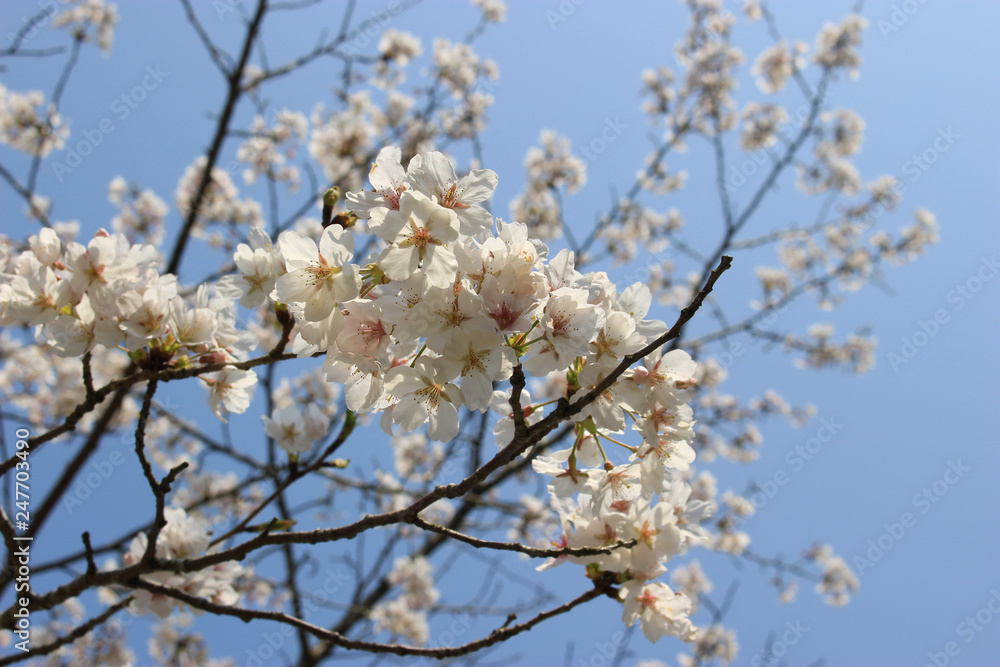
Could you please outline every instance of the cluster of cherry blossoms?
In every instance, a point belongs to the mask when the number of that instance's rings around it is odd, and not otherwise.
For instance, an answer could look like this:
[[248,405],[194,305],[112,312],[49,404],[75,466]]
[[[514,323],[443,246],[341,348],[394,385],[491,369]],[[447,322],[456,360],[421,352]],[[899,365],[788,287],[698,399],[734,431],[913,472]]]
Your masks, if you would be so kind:
[[108,200],[119,209],[119,214],[112,219],[111,224],[113,231],[123,233],[131,244],[144,243],[156,246],[162,242],[164,234],[164,220],[169,210],[168,205],[150,189],[140,190],[135,186],[131,186],[121,177],[117,177],[108,185]]
[[[498,447],[511,443],[515,431],[508,392],[494,391],[494,383],[510,379],[516,365],[539,378],[551,375],[566,378],[566,396],[594,388],[628,355],[637,352],[667,331],[666,324],[645,318],[651,304],[649,289],[637,283],[620,292],[602,273],[578,273],[572,252],[562,251],[549,260],[547,246],[529,237],[525,225],[496,220],[479,204],[490,198],[498,179],[490,170],[473,170],[460,179],[445,155],[435,152],[414,156],[404,170],[396,148],[381,151],[369,176],[373,190],[347,194],[352,211],[381,243],[368,257],[354,264],[354,231],[337,224],[328,225],[318,242],[295,231],[284,231],[274,245],[264,232],[252,229],[249,245],[239,245],[234,258],[238,272],[221,280],[217,291],[251,308],[270,300],[288,307],[299,327],[291,348],[301,356],[323,354],[326,377],[344,386],[347,407],[354,412],[381,412],[383,429],[391,433],[393,424],[411,432],[426,425],[429,438],[446,442],[458,435],[461,409],[500,412],[494,431]],[[690,606],[661,583],[647,583],[666,571],[662,564],[688,546],[705,540],[700,523],[711,515],[710,503],[690,499],[690,488],[672,471],[685,472],[694,458],[692,410],[685,403],[697,367],[686,353],[676,350],[664,355],[654,351],[641,367],[627,370],[578,415],[576,443],[570,449],[536,459],[535,470],[554,477],[551,489],[570,546],[607,546],[635,540],[634,546],[578,560],[599,572],[614,572],[632,583],[622,589],[627,601],[626,622],[640,619],[651,640],[668,633],[690,639],[695,634],[685,615]],[[290,453],[305,453],[326,430],[329,420],[311,405],[305,412],[288,405],[265,419],[268,434]],[[528,425],[541,418],[543,404],[534,405],[525,391],[520,398]],[[631,461],[615,466],[605,454],[604,446],[625,446]],[[626,431],[628,417],[643,443],[628,446],[617,438]]]
[[62,149],[69,136],[69,129],[53,104],[45,105],[44,96],[40,91],[34,90],[24,93],[10,91],[0,84],[0,144],[7,145],[31,155],[44,157],[54,150]]
[[[127,351],[132,361],[143,368],[184,367],[197,363],[219,364],[244,359],[258,344],[256,335],[237,326],[235,303],[209,294],[207,286],[201,286],[192,298],[186,299],[179,293],[176,277],[158,272],[159,257],[153,245],[131,244],[124,235],[99,231],[86,245],[73,241],[64,243],[53,229],[45,228],[29,239],[29,248],[15,255],[6,244],[0,247],[0,326],[19,324],[35,328],[35,341],[63,358],[80,357],[101,348],[111,350],[120,347]],[[225,411],[240,413],[247,409],[256,379],[255,372],[226,367],[213,378],[204,377],[211,388],[210,397],[213,411],[223,420]]]
[[[497,446],[506,447],[516,436],[510,392],[493,389],[521,368],[568,398],[590,392],[617,368],[619,375],[575,417],[573,445],[535,458],[532,468],[548,477],[559,547],[596,549],[594,556],[564,555],[545,563],[541,570],[569,560],[585,566],[590,578],[614,577],[625,605],[624,622],[639,622],[650,641],[668,634],[690,641],[699,635],[689,619],[692,599],[659,581],[668,561],[696,544],[739,554],[748,540],[729,546],[702,527],[714,515],[714,493],[695,492],[688,477],[694,457],[694,414],[688,404],[700,372],[686,352],[653,350],[638,367],[618,369],[624,358],[644,349],[668,330],[664,323],[646,318],[652,302],[649,289],[638,282],[621,291],[602,273],[579,273],[572,253],[564,250],[550,258],[547,246],[529,236],[526,225],[495,220],[482,205],[493,193],[498,177],[491,170],[472,170],[460,179],[446,156],[436,152],[415,155],[404,170],[398,148],[381,150],[369,177],[373,190],[347,194],[351,211],[323,230],[318,241],[297,231],[283,231],[275,242],[257,226],[234,251],[235,272],[185,298],[172,275],[159,275],[155,249],[101,231],[84,246],[44,228],[19,255],[7,255],[0,296],[2,322],[35,326],[37,340],[65,358],[120,347],[142,368],[230,364],[204,376],[213,412],[220,418],[247,410],[258,379],[253,371],[236,367],[259,342],[257,332],[237,328],[236,305],[273,308],[294,334],[290,349],[299,356],[323,355],[322,375],[331,387],[342,386],[346,407],[356,413],[379,413],[385,431],[426,429],[428,438],[447,443],[459,434],[461,410],[500,413],[493,430]],[[332,401],[280,401],[263,418],[265,433],[294,458],[307,453],[330,431]],[[405,596],[377,608],[377,626],[417,641],[426,639],[425,605]],[[552,400],[536,402],[523,390],[519,399],[527,426],[537,423]],[[377,240],[367,256],[355,263],[355,231],[367,231]],[[219,584],[205,595],[229,605],[236,600],[234,589]],[[171,508],[174,532],[196,524]],[[197,572],[183,590],[208,591]],[[125,560],[140,558],[139,537]],[[625,443],[630,431],[640,444]]]
[[261,174],[275,181],[287,183],[290,192],[296,192],[300,183],[300,173],[297,167],[288,163],[288,159],[294,156],[294,142],[303,140],[308,132],[308,122],[304,114],[283,109],[274,114],[273,122],[268,126],[262,116],[256,116],[250,130],[251,136],[237,150],[235,159],[248,165],[243,173],[245,182],[252,185]]
[[[244,568],[234,561],[227,561],[199,571],[182,573],[163,571],[155,571],[142,577],[145,581],[183,591],[189,594],[223,605],[234,605],[240,597],[233,585],[234,580],[243,575]],[[163,512],[167,523],[157,537],[155,556],[161,559],[178,559],[191,558],[203,555],[209,547],[209,536],[201,522],[189,516],[181,508],[168,508]],[[185,606],[175,598],[139,588],[133,591],[133,607],[141,612],[148,610],[163,618],[168,617],[175,608]],[[140,563],[145,556],[148,546],[147,533],[139,533],[132,541],[128,552],[123,555],[123,562],[126,567]]]
[[67,30],[77,39],[88,42],[95,42],[106,56],[110,52],[114,37],[114,30],[117,25],[119,18],[116,5],[102,0],[62,0],[68,7],[54,16],[52,23],[53,27]]
[[400,558],[396,560],[388,578],[393,585],[400,587],[401,595],[394,599],[378,604],[369,612],[369,616],[375,623],[376,632],[386,630],[394,637],[403,637],[419,645],[426,645],[429,634],[427,611],[438,601],[440,594],[434,585],[431,563],[421,556],[409,558]]
[[[594,556],[572,556],[555,558],[540,566],[541,570],[568,560],[586,565],[589,577],[614,572],[623,583],[620,593],[625,601],[624,621],[629,625],[641,619],[643,632],[650,641],[656,641],[666,634],[691,642],[698,634],[688,618],[693,603],[685,594],[672,591],[666,583],[653,581],[666,572],[665,563],[691,546],[707,545],[709,535],[703,525],[714,514],[714,503],[695,497],[685,477],[696,454],[692,447],[694,416],[687,402],[697,366],[685,352],[676,349],[663,356],[656,352],[645,358],[643,366],[630,370],[593,407],[587,420],[577,423],[577,437],[570,448],[535,458],[532,468],[553,478],[549,486],[553,507],[559,515],[563,532],[557,546],[576,548],[609,548],[609,552]],[[642,445],[632,447],[618,439],[625,428],[625,414],[632,418],[631,429],[642,436]],[[627,463],[611,464],[604,448],[615,444],[631,451]],[[579,374],[585,377],[588,365]]]
[[[193,229],[195,236],[208,238],[209,242],[216,247],[221,246],[226,239],[219,230],[209,230],[209,225],[245,225],[255,227],[263,224],[263,216],[260,204],[253,199],[243,200],[238,198],[238,190],[227,171],[216,166],[211,171],[207,188],[201,202],[198,214],[198,222]],[[187,167],[178,184],[175,194],[175,203],[180,213],[186,216],[190,214],[191,202],[195,201],[200,182],[204,177],[206,158],[201,155],[194,164]],[[242,159],[253,166],[254,162],[250,156],[255,149],[251,146],[246,154],[241,154]]]
[[[415,156],[404,171],[396,149],[382,150],[370,175],[374,190],[348,194],[354,212],[382,245],[360,264],[353,264],[354,233],[338,224],[325,228],[318,243],[296,231],[283,231],[275,245],[259,227],[250,228],[249,245],[239,244],[234,257],[237,272],[185,299],[173,276],[159,274],[156,249],[101,230],[85,246],[46,228],[29,240],[28,249],[4,257],[0,296],[0,323],[35,326],[36,340],[62,357],[78,357],[101,349],[123,348],[140,367],[158,368],[238,362],[257,346],[256,336],[236,325],[235,305],[289,308],[298,328],[291,348],[301,356],[323,353],[326,380],[343,385],[347,407],[354,412],[382,412],[382,425],[390,433],[394,424],[409,432],[426,425],[429,438],[447,442],[458,434],[460,409],[501,412],[494,430],[499,447],[511,442],[514,430],[508,392],[494,391],[494,383],[509,379],[518,364],[537,377],[566,377],[566,395],[595,387],[625,358],[667,331],[664,323],[645,319],[652,299],[647,288],[637,283],[620,292],[603,274],[580,274],[566,250],[549,260],[547,246],[529,238],[525,225],[496,220],[479,204],[490,198],[498,179],[491,170],[475,170],[460,179],[445,156],[437,152]],[[635,540],[634,546],[579,560],[599,572],[617,572],[626,581],[627,622],[642,618],[648,636],[693,635],[684,604],[663,584],[645,583],[663,573],[663,562],[703,536],[699,523],[710,514],[707,502],[687,502],[691,490],[668,469],[685,471],[695,455],[690,446],[693,420],[683,392],[694,384],[694,363],[684,352],[648,356],[645,367],[628,370],[579,415],[577,442],[568,450],[535,460],[535,470],[553,476],[552,495],[571,546],[602,546]],[[266,433],[291,455],[308,452],[329,429],[330,417],[315,405],[284,404],[263,419]],[[212,408],[219,418],[247,410],[257,380],[253,371],[227,366],[213,376],[205,375]],[[608,442],[630,449],[631,461],[615,466],[603,451]],[[635,448],[619,441],[628,415],[644,443]],[[521,398],[529,425],[541,418],[543,405],[533,405],[526,391]],[[124,188],[119,182],[111,189],[117,199]],[[670,500],[653,504],[653,494]]]
[[[581,244],[568,232],[577,225],[570,198],[586,185],[591,154],[547,129],[525,156],[526,186],[510,203],[508,223],[488,211],[499,178],[487,168],[460,174],[437,146],[459,151],[470,138],[476,156],[499,75],[496,63],[476,53],[472,44],[488,23],[505,20],[501,0],[471,0],[481,10],[480,23],[464,40],[427,39],[381,24],[373,42],[367,21],[287,65],[248,62],[230,73],[234,98],[254,95],[257,114],[245,129],[219,128],[235,150],[194,158],[177,183],[172,204],[183,230],[227,260],[212,277],[189,289],[162,269],[171,207],[153,191],[116,177],[107,189],[116,213],[106,231],[78,238],[79,223],[50,220],[50,200],[37,192],[33,175],[17,190],[42,230],[22,243],[0,238],[0,327],[0,399],[32,426],[99,434],[118,433],[129,442],[137,419],[136,448],[142,464],[172,471],[155,493],[163,529],[121,533],[106,571],[125,575],[98,591],[99,602],[159,616],[148,650],[156,661],[214,665],[203,638],[184,630],[198,604],[148,590],[154,584],[230,608],[210,612],[250,619],[260,610],[291,609],[303,621],[336,628],[350,642],[359,622],[405,656],[458,650],[445,633],[430,641],[451,567],[431,554],[436,543],[486,543],[475,532],[507,533],[497,548],[540,558],[540,571],[571,562],[604,593],[622,603],[624,622],[655,642],[668,634],[688,643],[682,666],[732,662],[738,645],[718,614],[700,629],[693,624],[713,585],[689,553],[698,547],[775,567],[780,601],[791,602],[799,590],[780,562],[753,554],[744,523],[757,512],[751,494],[722,489],[705,466],[717,457],[744,463],[757,459],[764,436],[757,423],[777,414],[800,426],[814,410],[791,406],[771,390],[746,402],[719,390],[730,364],[713,359],[711,345],[741,331],[795,353],[799,367],[872,366],[875,340],[862,331],[835,338],[833,324],[815,324],[800,334],[768,329],[772,316],[801,294],[815,295],[824,310],[879,275],[880,261],[905,264],[938,240],[935,218],[924,209],[895,237],[874,228],[877,217],[896,208],[903,190],[891,175],[866,183],[853,163],[864,141],[865,123],[855,112],[826,106],[827,81],[857,74],[863,18],[825,25],[813,46],[779,37],[754,60],[735,46],[735,16],[718,0],[686,0],[693,24],[675,50],[674,66],[644,70],[642,95],[656,146]],[[714,255],[701,252],[681,213],[661,197],[684,187],[688,172],[667,165],[694,134],[715,143],[727,193],[754,176],[726,166],[727,132],[766,181],[797,170],[797,187],[807,194],[852,201],[827,208],[814,225],[746,235],[757,197],[723,197],[727,239]],[[777,264],[755,270],[761,293],[746,320],[722,326],[696,339],[688,329],[664,348],[667,324],[647,318],[654,298],[672,307],[688,307],[720,255],[774,243]],[[71,132],[58,96],[0,87],[0,143],[40,160],[66,147]],[[306,585],[316,542],[367,548],[357,534],[376,534],[389,524],[395,532],[370,570],[361,556],[342,558],[359,582],[341,622],[320,620]],[[333,98],[306,113],[263,105],[265,85],[322,55],[344,63],[344,74]],[[267,439],[266,461],[222,425],[217,439],[155,391],[157,383],[195,377],[207,390],[207,404],[222,423],[266,397],[266,407],[241,421]],[[103,0],[66,0],[51,25],[109,51],[118,11]],[[817,545],[802,555],[819,574],[796,569],[830,605],[843,605],[858,588],[858,578],[829,547]],[[396,469],[372,455],[374,470],[332,455],[357,424],[377,421],[389,436]],[[135,661],[125,637],[89,633],[71,646],[78,663],[125,665]],[[67,638],[85,619],[82,600],[62,597],[36,638]],[[604,272],[582,272],[598,256],[624,265],[645,258],[640,281],[619,289]],[[260,556],[192,572],[174,572],[175,562],[227,550]],[[253,571],[267,557],[262,543],[285,546],[287,579]],[[307,479],[328,486],[300,506],[286,507],[288,488]],[[736,100],[746,62],[766,100]],[[343,491],[354,493],[371,512],[346,527]],[[502,494],[533,473],[537,487],[514,502]],[[328,181],[322,220],[306,216],[321,189],[317,176]],[[780,94],[798,87],[808,94],[794,114]],[[756,0],[742,2],[750,21],[768,13]],[[284,218],[277,213],[300,188],[301,206]],[[121,407],[102,412],[111,388],[120,387]],[[463,496],[448,495],[460,484],[486,477]],[[323,638],[308,648],[317,656],[338,643]],[[61,507],[72,514],[82,502],[67,493]],[[237,174],[269,199],[238,189]],[[479,449],[491,436],[499,451],[494,459]],[[548,249],[564,233],[573,252]],[[315,507],[320,528],[303,517]]]

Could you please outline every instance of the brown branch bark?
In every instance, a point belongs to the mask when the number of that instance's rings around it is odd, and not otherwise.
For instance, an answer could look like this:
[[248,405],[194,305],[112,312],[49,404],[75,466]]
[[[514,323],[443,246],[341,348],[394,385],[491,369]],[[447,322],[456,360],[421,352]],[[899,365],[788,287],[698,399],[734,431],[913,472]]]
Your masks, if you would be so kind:
[[610,577],[595,582],[594,587],[570,601],[552,609],[542,612],[525,622],[496,629],[488,636],[459,646],[426,648],[349,639],[342,635],[281,612],[254,610],[216,604],[176,589],[155,584],[138,579],[127,584],[137,588],[141,588],[156,594],[168,596],[183,602],[192,607],[218,615],[235,617],[247,623],[257,619],[275,621],[303,630],[316,637],[340,647],[380,654],[431,657],[440,659],[467,655],[506,640],[531,628],[548,619],[565,613],[583,604],[608,593],[612,583]]

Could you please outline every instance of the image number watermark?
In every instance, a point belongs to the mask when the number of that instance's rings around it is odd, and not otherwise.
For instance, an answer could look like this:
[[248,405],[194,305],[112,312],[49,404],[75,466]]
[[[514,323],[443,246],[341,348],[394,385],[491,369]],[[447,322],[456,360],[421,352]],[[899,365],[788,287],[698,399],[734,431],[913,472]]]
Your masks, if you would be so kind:
[[[31,599],[26,595],[30,594],[31,556],[30,551],[32,536],[22,535],[14,535],[7,544],[13,543],[14,547],[8,557],[8,561],[14,568],[15,611],[12,631],[19,641],[14,643],[16,649],[27,653],[30,649],[31,631],[30,609]],[[28,459],[30,452],[30,430],[23,428],[15,430],[16,442],[16,451],[15,458],[17,458],[15,480],[15,528],[23,533],[29,529],[30,515],[30,465]]]

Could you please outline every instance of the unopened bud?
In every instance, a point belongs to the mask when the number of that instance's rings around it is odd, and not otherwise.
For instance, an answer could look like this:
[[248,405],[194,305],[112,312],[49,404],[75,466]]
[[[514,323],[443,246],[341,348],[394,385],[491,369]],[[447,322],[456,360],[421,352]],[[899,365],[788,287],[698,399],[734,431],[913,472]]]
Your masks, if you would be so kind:
[[243,532],[263,532],[267,530],[270,532],[287,531],[296,524],[296,521],[291,519],[273,519],[271,521],[245,527]]
[[199,362],[206,364],[216,364],[226,362],[226,353],[220,350],[202,355],[199,358]]
[[324,229],[330,226],[334,221],[333,210],[337,203],[340,197],[340,188],[335,186],[326,191],[323,197],[322,222],[322,226]]
[[339,187],[335,186],[326,191],[323,198],[324,207],[328,206],[332,209],[339,200],[341,192]]

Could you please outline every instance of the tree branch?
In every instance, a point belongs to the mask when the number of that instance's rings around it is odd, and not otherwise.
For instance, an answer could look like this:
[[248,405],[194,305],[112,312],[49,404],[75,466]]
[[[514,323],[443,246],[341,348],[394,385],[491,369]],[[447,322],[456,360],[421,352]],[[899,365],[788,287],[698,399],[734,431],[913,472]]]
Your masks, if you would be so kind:
[[218,615],[238,618],[247,623],[257,619],[274,621],[304,630],[316,637],[340,647],[373,653],[429,657],[440,659],[467,655],[506,640],[531,628],[548,619],[565,613],[608,592],[612,583],[612,578],[604,578],[595,582],[594,587],[577,597],[555,608],[539,613],[531,619],[516,625],[506,625],[493,631],[489,636],[460,646],[427,648],[354,640],[281,612],[253,610],[216,604],[173,588],[155,584],[139,579],[128,582],[130,586],[147,590],[154,594],[168,596],[183,602],[192,607]]

